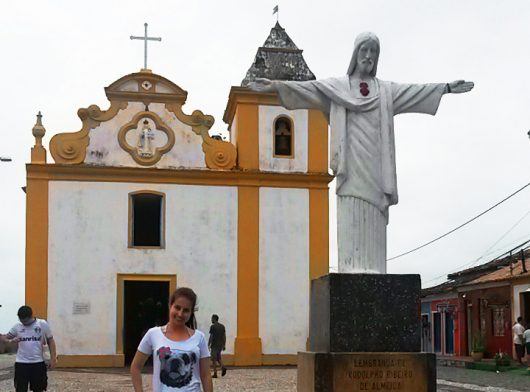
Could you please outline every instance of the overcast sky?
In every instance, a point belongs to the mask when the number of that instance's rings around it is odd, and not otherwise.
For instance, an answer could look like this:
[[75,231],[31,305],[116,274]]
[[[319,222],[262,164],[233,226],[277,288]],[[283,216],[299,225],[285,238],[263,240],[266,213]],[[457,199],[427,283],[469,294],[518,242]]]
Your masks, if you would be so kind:
[[[79,131],[78,109],[93,104],[109,108],[103,88],[124,75],[139,71],[143,64],[143,42],[129,40],[130,35],[143,35],[143,22],[149,22],[149,35],[162,37],[162,41],[149,44],[149,68],[188,91],[188,101],[183,108],[186,114],[198,109],[215,117],[214,133],[227,130],[222,118],[230,87],[240,83],[275,22],[271,9],[279,3],[281,24],[301,50],[310,69],[320,78],[346,74],[356,34],[368,30],[377,33],[382,45],[377,77],[398,82],[446,82],[461,78],[475,81],[475,89],[469,94],[444,96],[436,116],[405,114],[395,118],[399,204],[391,208],[388,230],[388,257],[399,254],[436,237],[476,215],[530,181],[530,118],[530,1],[443,0],[299,1],[218,1],[104,1],[96,0],[86,3],[66,1],[38,1],[10,2],[2,7],[0,22],[2,92],[0,96],[0,155],[12,157],[12,163],[0,163],[1,191],[0,283],[0,331],[5,332],[16,320],[15,313],[24,298],[25,195],[20,188],[25,185],[25,167],[34,141],[31,132],[37,110],[43,111],[46,148],[53,133]],[[389,263],[389,273],[420,273],[425,287],[441,282],[449,272],[489,260],[530,237],[530,188],[470,225],[435,244]],[[336,242],[330,242],[332,265],[336,256]]]

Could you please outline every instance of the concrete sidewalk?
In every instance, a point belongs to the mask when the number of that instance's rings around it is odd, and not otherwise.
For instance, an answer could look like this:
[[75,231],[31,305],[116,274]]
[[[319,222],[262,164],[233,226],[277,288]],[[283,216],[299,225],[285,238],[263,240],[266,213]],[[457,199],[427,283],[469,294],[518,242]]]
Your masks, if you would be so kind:
[[2,370],[6,368],[11,368],[13,365],[15,361],[16,355],[14,354],[0,354],[0,370]]

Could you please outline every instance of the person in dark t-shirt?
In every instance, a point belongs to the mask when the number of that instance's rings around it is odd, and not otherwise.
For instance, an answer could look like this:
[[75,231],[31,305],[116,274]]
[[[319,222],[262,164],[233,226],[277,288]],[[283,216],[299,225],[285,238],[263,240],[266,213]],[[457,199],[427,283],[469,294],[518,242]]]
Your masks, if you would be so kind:
[[226,349],[226,335],[225,328],[223,324],[219,323],[219,316],[215,314],[211,317],[212,324],[209,331],[209,339],[208,344],[210,351],[211,355],[211,359],[213,366],[213,378],[217,378],[217,363],[219,363],[221,370],[221,375],[224,376],[227,371],[223,364],[221,356],[221,352]]

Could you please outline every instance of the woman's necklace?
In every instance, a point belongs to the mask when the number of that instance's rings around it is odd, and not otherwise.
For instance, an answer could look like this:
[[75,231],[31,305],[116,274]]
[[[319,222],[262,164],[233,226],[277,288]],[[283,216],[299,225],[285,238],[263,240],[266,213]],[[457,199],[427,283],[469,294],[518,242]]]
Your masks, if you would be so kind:
[[[165,326],[161,328],[164,335],[164,336],[168,337],[167,334],[168,329],[169,325],[169,321]],[[187,326],[185,326],[186,333],[188,337],[188,338],[192,336],[191,335]]]

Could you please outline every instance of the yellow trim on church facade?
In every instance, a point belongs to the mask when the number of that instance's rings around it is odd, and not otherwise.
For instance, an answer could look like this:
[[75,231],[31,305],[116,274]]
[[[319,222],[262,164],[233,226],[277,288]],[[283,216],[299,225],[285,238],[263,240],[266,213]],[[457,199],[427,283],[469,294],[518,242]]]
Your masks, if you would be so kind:
[[[310,280],[314,279],[329,273],[329,194],[328,189],[319,189],[313,188],[309,190],[309,200],[310,206],[309,210],[310,228]],[[327,121],[322,112],[315,110],[309,110],[308,133],[308,171],[311,173],[328,173],[328,128]]]
[[308,172],[313,173],[328,173],[328,125],[327,120],[322,112],[315,110],[308,110]]
[[258,125],[258,107],[254,105],[243,104],[238,106],[236,113],[237,124],[239,129],[244,129],[244,132],[238,132],[237,137],[236,144],[238,147],[238,165],[240,169],[247,170],[259,170],[259,148]]
[[125,360],[123,354],[117,354],[113,355],[58,355],[57,367],[64,368],[81,368],[79,367],[99,368],[124,367]]
[[200,185],[219,186],[245,186],[289,188],[328,189],[328,184],[333,177],[325,173],[272,173],[246,170],[236,171],[191,170],[153,169],[143,169],[124,167],[111,167],[88,165],[56,165],[27,165],[27,178],[32,180],[67,181],[112,182],[120,182],[162,184]]
[[25,280],[25,303],[32,307],[34,315],[39,318],[47,318],[48,296],[48,180],[44,179],[32,179],[28,178],[26,186],[26,257]]
[[253,187],[238,187],[238,253],[237,282],[238,286],[237,295],[237,335],[235,341],[235,365],[260,365],[262,351],[261,340],[259,336],[259,188]]

